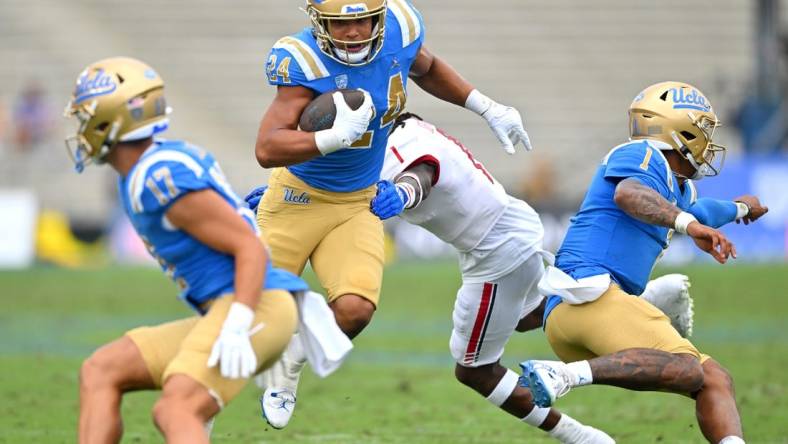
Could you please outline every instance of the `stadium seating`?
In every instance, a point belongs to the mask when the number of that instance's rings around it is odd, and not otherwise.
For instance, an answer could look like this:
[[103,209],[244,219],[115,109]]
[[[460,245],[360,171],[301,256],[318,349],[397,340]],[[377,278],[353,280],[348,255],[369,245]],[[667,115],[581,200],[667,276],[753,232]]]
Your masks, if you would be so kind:
[[[722,0],[711,3],[674,0],[646,3],[611,0],[554,2],[550,0],[434,1],[414,0],[426,19],[428,47],[452,64],[485,93],[522,111],[535,148],[555,161],[560,177],[558,191],[567,199],[579,198],[598,158],[626,137],[626,107],[640,88],[655,81],[673,79],[698,84],[716,105],[723,120],[740,99],[754,61],[753,11],[750,2]],[[258,123],[274,92],[265,82],[264,69],[268,49],[276,39],[307,25],[306,17],[297,10],[298,1],[145,0],[129,2],[119,0],[43,1],[5,0],[0,3],[0,53],[8,55],[0,66],[1,99],[9,104],[28,79],[35,78],[45,84],[57,111],[62,108],[79,69],[96,58],[120,54],[138,57],[158,68],[167,83],[169,101],[175,110],[172,137],[183,136],[216,152],[236,188],[242,191],[265,180],[268,175],[257,166],[252,152]],[[111,181],[104,187],[90,186],[59,165],[68,162],[56,139],[44,168],[40,156],[5,156],[0,163],[0,187],[23,186],[36,188],[45,206],[74,214],[77,198],[83,202],[79,217],[105,219],[112,209]],[[460,137],[508,186],[515,187],[528,171],[528,156],[522,154],[513,161],[501,153],[482,119],[430,98],[412,86],[408,107]]]

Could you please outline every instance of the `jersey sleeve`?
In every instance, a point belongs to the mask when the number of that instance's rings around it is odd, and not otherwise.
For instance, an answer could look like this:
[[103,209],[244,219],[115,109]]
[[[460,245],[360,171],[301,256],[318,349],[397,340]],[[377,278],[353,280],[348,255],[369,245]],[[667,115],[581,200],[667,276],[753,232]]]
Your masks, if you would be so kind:
[[381,179],[393,181],[396,176],[406,170],[421,163],[428,163],[435,168],[432,180],[432,185],[437,184],[440,174],[440,163],[438,151],[429,151],[427,147],[431,141],[435,143],[433,135],[420,126],[420,122],[408,121],[405,126],[396,130],[394,137],[390,137],[387,144],[383,168],[381,174]]
[[656,149],[645,144],[636,144],[612,151],[605,160],[605,179],[619,181],[628,178],[632,178],[657,191],[666,199],[670,199],[673,193],[673,185],[672,174],[663,156]]
[[424,38],[424,24],[422,14],[407,0],[390,0],[388,4],[389,12],[394,18],[399,29],[401,38],[402,47],[406,48],[412,45],[417,48],[422,45]]
[[204,166],[198,161],[184,152],[174,151],[161,151],[144,158],[136,168],[130,181],[128,190],[133,213],[153,213],[167,210],[172,203],[187,193],[211,187],[209,175]]
[[270,52],[266,64],[266,75],[268,83],[275,86],[300,86],[309,87],[310,82],[329,76],[328,70],[314,49],[305,42],[294,36],[288,36],[280,39],[275,43]]

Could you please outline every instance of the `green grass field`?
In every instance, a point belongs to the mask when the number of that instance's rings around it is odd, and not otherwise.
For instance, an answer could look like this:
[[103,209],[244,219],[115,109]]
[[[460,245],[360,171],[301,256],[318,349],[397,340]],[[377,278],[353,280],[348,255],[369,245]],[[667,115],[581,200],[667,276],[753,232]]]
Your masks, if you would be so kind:
[[[250,386],[219,417],[212,437],[216,443],[471,443],[551,442],[543,432],[530,428],[489,405],[484,399],[455,381],[448,346],[454,297],[460,279],[454,262],[396,264],[386,269],[381,307],[370,327],[357,339],[355,351],[340,372],[323,381],[308,372],[302,380],[296,414],[286,430],[274,431],[260,419],[256,387]],[[77,379],[80,362],[98,345],[116,337],[131,327],[191,315],[174,297],[175,287],[154,269],[120,268],[79,272],[37,267],[27,272],[0,272],[0,367],[0,443],[74,443],[78,408]],[[788,324],[788,265],[752,265],[724,266],[704,265],[684,270],[692,278],[696,312],[695,344],[724,364],[734,376],[746,434],[750,443],[788,443]],[[557,406],[582,421],[604,429],[622,443],[665,443],[704,442],[695,422],[693,401],[676,395],[628,392],[617,388],[596,386],[576,390],[560,400]],[[162,442],[149,418],[156,393],[129,394],[123,406],[126,443]],[[523,358],[553,356],[540,331],[514,335],[503,360],[512,368]]]

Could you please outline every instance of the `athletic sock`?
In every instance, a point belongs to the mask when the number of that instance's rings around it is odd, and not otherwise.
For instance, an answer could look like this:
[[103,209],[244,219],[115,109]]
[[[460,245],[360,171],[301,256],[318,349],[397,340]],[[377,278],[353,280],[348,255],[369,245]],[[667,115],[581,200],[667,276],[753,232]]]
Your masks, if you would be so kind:
[[562,413],[560,420],[552,430],[548,431],[549,435],[563,443],[571,442],[575,442],[582,431],[583,425],[566,414]]
[[593,381],[592,371],[591,370],[590,365],[586,359],[582,361],[578,361],[567,364],[567,367],[576,379],[572,382],[572,386],[582,386],[591,384]]

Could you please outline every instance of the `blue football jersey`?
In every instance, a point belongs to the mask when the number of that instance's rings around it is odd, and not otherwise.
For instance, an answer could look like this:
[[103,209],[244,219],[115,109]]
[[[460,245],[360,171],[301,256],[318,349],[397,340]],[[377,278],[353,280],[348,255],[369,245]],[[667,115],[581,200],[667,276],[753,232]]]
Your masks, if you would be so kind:
[[696,189],[689,179],[681,188],[660,149],[670,149],[668,145],[658,141],[638,140],[623,144],[611,150],[597,170],[578,213],[572,220],[564,241],[557,254],[556,266],[576,279],[607,273],[627,292],[634,295],[642,294],[655,262],[669,243],[673,230],[668,228],[644,223],[624,213],[614,202],[615,187],[621,179],[632,178],[657,191],[667,200],[685,211],[696,199]]
[[[151,254],[160,264],[164,272],[177,283],[181,290],[180,298],[199,311],[199,304],[223,294],[234,291],[235,266],[233,257],[209,247],[173,226],[166,218],[166,213],[172,203],[189,192],[211,188],[232,205],[253,230],[257,230],[255,216],[235,194],[226,180],[218,164],[210,153],[181,141],[156,140],[125,177],[121,177],[118,184],[121,201],[130,220]],[[285,271],[274,268],[268,260],[265,289],[307,290],[307,284],[299,278]]]
[[408,74],[424,39],[424,27],[421,15],[407,0],[390,0],[386,16],[383,46],[372,62],[362,66],[347,66],[322,53],[310,27],[300,32],[278,40],[270,52],[267,63],[267,78],[270,85],[285,86],[301,86],[313,90],[316,95],[340,88],[360,88],[369,92],[374,102],[375,114],[365,134],[350,147],[288,167],[292,173],[312,187],[337,192],[349,192],[365,188],[373,184],[379,179],[384,157],[387,138],[394,119],[405,109]]

